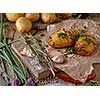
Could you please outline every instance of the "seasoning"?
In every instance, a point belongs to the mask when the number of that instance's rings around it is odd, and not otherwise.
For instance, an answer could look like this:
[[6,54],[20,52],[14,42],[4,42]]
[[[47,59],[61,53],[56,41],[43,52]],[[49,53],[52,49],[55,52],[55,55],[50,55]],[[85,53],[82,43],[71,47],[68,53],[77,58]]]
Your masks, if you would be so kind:
[[96,44],[92,39],[88,38],[85,38],[87,39],[83,39],[89,44],[89,43],[93,43],[95,46]]
[[61,38],[65,38],[66,37],[66,33],[62,32],[60,32],[59,34],[58,32],[58,37]]
[[71,54],[75,54],[75,48],[73,47],[65,47],[66,49],[67,55]]

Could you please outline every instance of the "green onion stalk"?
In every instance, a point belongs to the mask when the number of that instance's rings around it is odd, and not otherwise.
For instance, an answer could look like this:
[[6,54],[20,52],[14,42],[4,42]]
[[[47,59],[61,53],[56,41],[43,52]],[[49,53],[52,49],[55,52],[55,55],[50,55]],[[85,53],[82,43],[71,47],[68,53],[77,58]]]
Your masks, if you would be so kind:
[[[10,72],[11,73],[13,77],[12,80],[16,80],[20,82],[22,84],[26,84],[27,80],[29,76],[29,74],[27,70],[24,66],[23,64],[18,57],[15,52],[11,49],[11,45],[13,42],[12,40],[11,43],[9,43],[7,38],[6,27],[4,19],[3,21],[3,16],[4,15],[0,14],[0,66],[2,71],[2,75],[5,80],[8,84],[11,84],[11,75],[10,77],[9,73]],[[9,72],[8,73],[8,68],[9,70]]]

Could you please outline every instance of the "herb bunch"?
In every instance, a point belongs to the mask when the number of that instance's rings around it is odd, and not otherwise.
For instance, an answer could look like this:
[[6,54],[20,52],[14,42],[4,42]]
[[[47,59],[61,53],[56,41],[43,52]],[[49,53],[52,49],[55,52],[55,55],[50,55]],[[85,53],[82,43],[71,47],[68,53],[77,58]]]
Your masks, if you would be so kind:
[[[3,17],[1,13],[0,18],[0,22],[1,20],[0,25],[0,66],[2,71],[2,75],[4,79],[5,79],[8,84],[11,84],[11,75],[10,77],[9,72],[10,72],[13,77],[12,81],[13,80],[17,80],[21,82],[21,84],[25,84],[27,80],[27,79],[29,76],[29,74],[27,70],[24,66],[23,64],[12,49],[11,50],[11,45],[13,42],[12,40],[10,44],[9,41],[7,38],[6,28],[5,21],[3,23]],[[7,67],[9,70],[9,71],[8,73]]]
[[32,52],[29,52],[32,54],[33,60],[35,58],[38,62],[38,66],[44,66],[48,67],[53,75],[54,77],[55,75],[55,74],[53,70],[53,64],[51,59],[48,54],[46,50],[46,47],[41,45],[39,41],[37,40],[39,39],[37,39],[33,36],[31,34],[29,35],[25,35],[27,36],[20,35],[20,36],[24,42],[27,46],[27,49]]

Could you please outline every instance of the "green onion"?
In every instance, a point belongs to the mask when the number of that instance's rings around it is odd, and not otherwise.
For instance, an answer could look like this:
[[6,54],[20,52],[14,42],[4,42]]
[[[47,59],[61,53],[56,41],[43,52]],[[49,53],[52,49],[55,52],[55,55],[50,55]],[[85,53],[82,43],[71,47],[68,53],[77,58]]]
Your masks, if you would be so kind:
[[1,13],[0,16],[0,43],[2,41],[2,37],[3,29],[3,17]]
[[1,22],[0,26],[1,24],[0,28],[1,26],[0,33],[0,65],[2,66],[0,66],[3,72],[3,76],[4,76],[7,83],[10,83],[10,77],[7,71],[6,72],[6,67],[9,67],[11,73],[14,77],[14,79],[17,79],[21,81],[21,83],[25,84],[27,80],[27,79],[29,76],[27,69],[25,68],[23,64],[11,48],[11,47],[10,45],[15,42],[17,41],[11,41],[11,43],[8,43],[6,29],[5,24],[5,20],[3,24],[3,18],[1,13],[0,20],[1,18]]

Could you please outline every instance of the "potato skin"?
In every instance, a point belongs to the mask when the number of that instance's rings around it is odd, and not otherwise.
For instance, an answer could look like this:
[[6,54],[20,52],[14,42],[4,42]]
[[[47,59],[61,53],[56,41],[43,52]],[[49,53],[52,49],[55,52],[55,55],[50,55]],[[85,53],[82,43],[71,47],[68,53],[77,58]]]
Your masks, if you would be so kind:
[[9,21],[13,22],[17,22],[15,21],[20,17],[24,16],[24,13],[6,13],[6,17]]
[[38,13],[27,13],[26,12],[25,17],[29,18],[32,22],[35,22],[39,20],[40,16],[40,14]]
[[[76,42],[75,47],[76,53],[82,56],[87,56],[91,54],[93,54],[91,53],[95,50],[96,46],[96,40],[94,36],[93,38],[93,36],[89,34],[85,34],[85,36],[79,37],[79,38]],[[89,43],[89,41],[90,41],[90,42]]]
[[16,24],[17,31],[22,33],[27,32],[29,32],[30,31],[32,27],[32,23],[28,18],[24,17],[19,17],[21,18],[17,19]]
[[63,19],[67,19],[71,17],[72,15],[72,13],[58,13],[55,15],[59,18]]
[[[60,29],[58,30],[51,34],[51,35],[48,40],[48,44],[53,47],[56,48],[62,48],[66,46],[71,46],[75,43],[73,39],[76,34],[78,34],[78,32],[76,30],[72,29],[67,30],[67,31],[64,29]],[[66,35],[63,37],[59,37],[60,32],[61,33],[64,33]]]
[[56,21],[56,14],[54,13],[41,13],[41,18],[44,23],[48,24],[52,23]]

